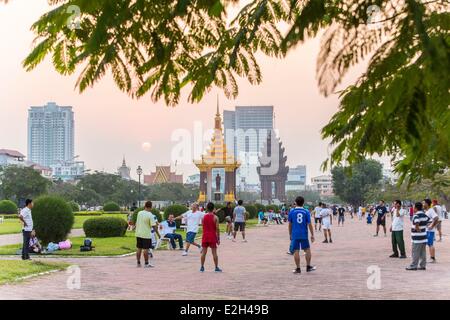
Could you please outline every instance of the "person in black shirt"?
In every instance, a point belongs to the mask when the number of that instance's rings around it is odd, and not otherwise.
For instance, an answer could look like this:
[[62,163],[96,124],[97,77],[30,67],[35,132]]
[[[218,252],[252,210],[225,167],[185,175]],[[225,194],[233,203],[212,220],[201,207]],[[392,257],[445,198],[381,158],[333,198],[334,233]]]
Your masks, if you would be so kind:
[[342,227],[344,224],[344,222],[345,208],[341,206],[338,209],[338,215],[339,213],[338,220],[338,227],[342,222]]
[[226,227],[226,231],[227,239],[231,239],[232,238],[233,226],[232,222],[233,216],[233,209],[231,205],[231,202],[227,202],[226,207],[223,208],[225,220],[227,225]]
[[386,226],[386,214],[388,211],[383,200],[380,200],[379,204],[375,209],[376,215],[377,213],[377,225],[375,237],[378,236],[379,232],[380,224],[381,226],[382,224],[384,232],[386,238],[387,235]]

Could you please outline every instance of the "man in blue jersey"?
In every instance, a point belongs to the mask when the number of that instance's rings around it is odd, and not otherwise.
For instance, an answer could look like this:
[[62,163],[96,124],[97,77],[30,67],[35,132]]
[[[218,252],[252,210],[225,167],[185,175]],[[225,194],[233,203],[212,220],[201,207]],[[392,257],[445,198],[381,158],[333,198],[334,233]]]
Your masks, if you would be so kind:
[[310,246],[308,238],[308,227],[311,234],[311,242],[314,242],[314,230],[311,224],[311,219],[309,211],[303,208],[304,202],[304,198],[300,196],[295,199],[296,207],[292,209],[289,213],[288,219],[289,223],[289,231],[291,242],[291,248],[294,253],[294,260],[297,268],[293,271],[296,275],[301,273],[300,264],[300,259],[299,250],[302,249],[305,253],[307,265],[306,271],[309,272],[313,271],[317,268],[311,265],[311,253]]

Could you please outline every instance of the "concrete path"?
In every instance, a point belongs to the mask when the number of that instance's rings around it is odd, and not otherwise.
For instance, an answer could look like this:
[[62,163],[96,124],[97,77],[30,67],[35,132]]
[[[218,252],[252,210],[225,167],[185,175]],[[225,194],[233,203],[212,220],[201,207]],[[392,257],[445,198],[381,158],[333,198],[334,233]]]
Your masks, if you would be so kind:
[[[135,257],[113,258],[59,259],[81,266],[81,289],[67,289],[67,282],[70,275],[63,272],[28,280],[22,283],[0,286],[0,299],[264,299],[424,299],[450,299],[450,252],[449,221],[445,221],[443,227],[445,234],[444,241],[436,243],[438,264],[428,265],[428,271],[406,271],[405,267],[410,263],[410,250],[409,231],[405,232],[408,258],[404,260],[388,258],[391,253],[390,237],[373,237],[375,226],[347,218],[345,227],[338,227],[333,223],[333,244],[322,244],[323,235],[318,234],[316,243],[312,245],[313,263],[318,267],[315,272],[296,275],[291,273],[294,266],[292,257],[286,254],[289,242],[286,225],[254,228],[248,230],[248,243],[224,241],[219,249],[220,265],[225,271],[221,274],[214,274],[211,255],[207,256],[206,272],[202,275],[199,271],[199,251],[193,250],[188,257],[182,257],[180,251],[158,251],[154,260],[155,269],[135,268]],[[379,290],[368,289],[368,269],[373,270],[379,268],[381,281]],[[375,289],[378,283],[369,281]],[[411,226],[408,221],[405,228]]]
[[[0,235],[0,246],[6,245],[17,244],[22,243],[22,236],[21,232],[16,234],[12,234]],[[73,229],[69,235],[73,237],[84,236],[84,232],[83,229]]]

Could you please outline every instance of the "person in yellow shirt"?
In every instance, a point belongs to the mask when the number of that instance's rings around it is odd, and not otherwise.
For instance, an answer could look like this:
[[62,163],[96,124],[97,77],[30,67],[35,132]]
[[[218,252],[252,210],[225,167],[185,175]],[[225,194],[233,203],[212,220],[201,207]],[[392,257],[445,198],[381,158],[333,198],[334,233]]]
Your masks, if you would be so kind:
[[138,213],[136,221],[136,227],[135,231],[137,252],[136,253],[137,263],[137,267],[141,267],[141,256],[143,250],[143,254],[145,262],[145,268],[154,267],[153,265],[149,263],[149,250],[152,246],[151,234],[153,229],[156,234],[160,237],[158,230],[156,221],[152,213],[151,214],[152,202],[148,200],[145,204],[144,209]]

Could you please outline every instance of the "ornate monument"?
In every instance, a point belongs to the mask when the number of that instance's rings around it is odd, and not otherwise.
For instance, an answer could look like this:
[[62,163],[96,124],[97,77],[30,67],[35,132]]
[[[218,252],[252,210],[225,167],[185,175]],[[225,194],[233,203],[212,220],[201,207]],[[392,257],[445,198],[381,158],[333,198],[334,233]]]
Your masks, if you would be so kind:
[[[217,112],[215,118],[215,125],[214,132],[209,149],[207,150],[206,154],[202,155],[201,160],[193,161],[200,171],[200,191],[198,199],[198,202],[217,201],[235,201],[236,187],[236,171],[240,164],[234,157],[232,154],[228,154],[226,145],[224,141],[221,116],[220,116],[218,103],[217,106]],[[213,176],[213,171],[224,171],[223,177],[219,172]],[[222,191],[221,181],[224,181],[224,187]]]
[[276,199],[282,201],[286,200],[285,186],[287,179],[289,168],[286,164],[287,157],[284,154],[285,149],[282,145],[280,139],[276,137],[274,131],[269,131],[266,143],[263,147],[261,156],[259,158],[260,165],[257,169],[261,184],[261,199],[269,201]]
[[155,171],[150,173],[150,175],[144,175],[144,184],[150,185],[166,183],[183,183],[183,175],[179,174],[174,173],[176,172],[171,171],[171,169],[170,165],[166,166],[156,166],[156,167]]

